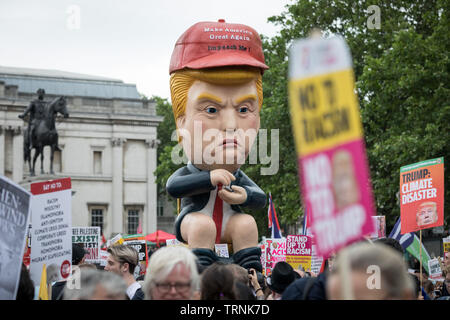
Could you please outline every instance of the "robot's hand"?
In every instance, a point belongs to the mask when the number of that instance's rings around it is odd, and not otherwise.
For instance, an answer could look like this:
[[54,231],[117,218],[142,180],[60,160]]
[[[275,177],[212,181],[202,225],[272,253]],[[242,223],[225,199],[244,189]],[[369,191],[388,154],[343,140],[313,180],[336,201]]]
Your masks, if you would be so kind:
[[220,190],[218,194],[221,199],[231,205],[238,205],[244,203],[247,199],[247,193],[245,189],[239,186],[233,185],[231,187],[233,191],[229,191],[225,189]]

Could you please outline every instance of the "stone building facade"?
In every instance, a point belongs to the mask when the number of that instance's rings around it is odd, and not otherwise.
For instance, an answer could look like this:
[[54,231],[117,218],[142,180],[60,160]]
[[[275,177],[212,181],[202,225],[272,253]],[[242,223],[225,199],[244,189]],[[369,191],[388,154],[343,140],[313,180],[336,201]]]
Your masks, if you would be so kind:
[[[116,233],[134,234],[140,221],[145,235],[160,229],[172,233],[174,217],[170,210],[163,210],[163,204],[158,206],[157,189],[154,173],[157,161],[157,126],[163,120],[155,113],[155,102],[141,98],[135,85],[125,83],[121,80],[52,70],[45,70],[5,67],[0,67],[0,174],[5,176],[27,188],[32,181],[69,177],[72,181],[72,226],[101,226],[105,236],[109,237]],[[59,146],[63,151],[54,153],[54,175],[40,175],[40,158],[36,162],[36,177],[30,179],[28,167],[23,160],[23,132],[28,124],[17,116],[22,113],[32,100],[37,98],[36,92],[40,87],[46,90],[45,100],[49,101],[60,96],[66,96],[70,118],[57,119],[56,125],[59,135]],[[45,147],[44,152],[44,171],[49,172],[50,147]]]

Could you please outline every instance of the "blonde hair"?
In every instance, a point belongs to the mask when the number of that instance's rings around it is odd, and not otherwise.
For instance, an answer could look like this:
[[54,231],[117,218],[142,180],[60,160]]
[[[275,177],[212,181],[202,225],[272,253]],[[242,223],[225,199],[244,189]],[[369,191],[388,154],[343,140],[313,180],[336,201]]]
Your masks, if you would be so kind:
[[333,265],[332,274],[339,274],[340,270],[343,266],[344,260],[342,252],[345,251],[351,271],[363,271],[365,274],[370,266],[378,266],[380,270],[381,279],[383,291],[387,294],[385,299],[402,299],[405,292],[413,294],[414,290],[412,281],[408,273],[406,264],[401,255],[391,247],[379,243],[371,244],[359,242],[343,249],[339,252]]
[[139,258],[138,253],[132,246],[122,244],[120,245],[114,245],[108,248],[107,252],[116,260],[121,264],[128,263],[129,267],[129,271],[131,275],[132,274],[134,273],[135,268],[139,262]]
[[257,91],[259,110],[261,109],[263,100],[262,77],[260,70],[256,68],[246,67],[239,67],[237,68],[229,67],[223,68],[216,68],[193,70],[195,69],[186,69],[174,72],[171,76],[170,81],[170,86],[173,112],[175,120],[184,115],[187,102],[188,92],[193,83],[198,80],[213,84],[222,85],[236,85],[246,83],[254,80]]

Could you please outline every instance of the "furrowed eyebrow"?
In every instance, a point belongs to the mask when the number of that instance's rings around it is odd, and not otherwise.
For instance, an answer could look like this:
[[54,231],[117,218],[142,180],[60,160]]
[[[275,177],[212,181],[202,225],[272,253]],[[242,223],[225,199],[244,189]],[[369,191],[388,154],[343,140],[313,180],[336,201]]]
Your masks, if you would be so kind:
[[197,98],[198,101],[203,100],[209,100],[220,104],[221,102],[222,104],[222,99],[212,94],[208,93],[204,92],[206,93],[201,93]]
[[256,95],[252,94],[247,94],[249,95],[245,95],[241,97],[236,100],[236,104],[239,104],[243,102],[248,100],[252,100],[256,101],[257,99]]

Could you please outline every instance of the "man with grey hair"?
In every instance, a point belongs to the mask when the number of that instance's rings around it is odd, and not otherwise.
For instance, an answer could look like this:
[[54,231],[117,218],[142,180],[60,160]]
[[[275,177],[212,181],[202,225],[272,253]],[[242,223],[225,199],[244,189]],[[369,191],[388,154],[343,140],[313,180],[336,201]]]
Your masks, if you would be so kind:
[[413,284],[408,274],[406,265],[401,256],[391,248],[384,245],[378,244],[359,243],[343,249],[339,252],[330,275],[327,282],[327,295],[330,300],[341,300],[345,299],[358,300],[393,300],[413,299]]
[[192,300],[198,295],[199,285],[199,276],[196,261],[196,256],[188,248],[181,246],[162,247],[153,254],[150,259],[146,275],[143,286],[146,300]]
[[126,292],[127,286],[124,280],[119,276],[111,272],[107,272],[98,270],[86,268],[78,272],[79,280],[74,279],[74,286],[67,286],[64,290],[64,300],[126,300]]
[[134,277],[134,271],[139,262],[138,252],[131,246],[125,245],[114,245],[107,249],[108,254],[107,263],[104,269],[105,271],[109,271],[115,273],[120,276],[124,279],[127,285],[127,295],[130,300],[141,300],[144,298],[144,294],[139,283],[138,283]]

